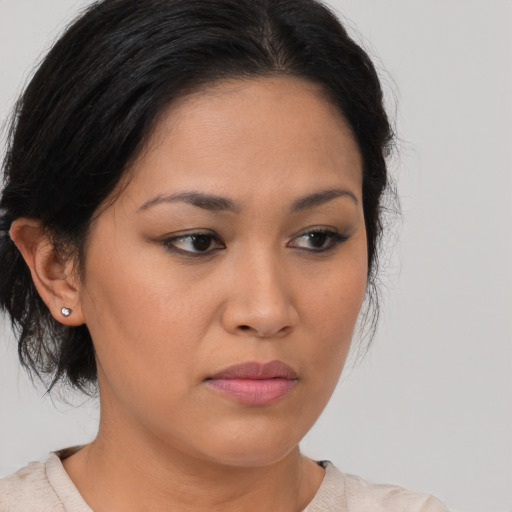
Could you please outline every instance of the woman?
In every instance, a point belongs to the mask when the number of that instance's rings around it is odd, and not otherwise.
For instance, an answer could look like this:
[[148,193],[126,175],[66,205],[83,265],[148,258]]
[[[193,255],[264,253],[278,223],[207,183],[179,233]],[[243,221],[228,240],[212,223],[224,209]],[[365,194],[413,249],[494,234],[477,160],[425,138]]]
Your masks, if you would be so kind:
[[434,498],[390,486],[373,485],[338,471],[331,463],[314,461],[301,454],[297,445],[323,410],[340,376],[365,294],[372,298],[380,233],[380,201],[387,184],[385,157],[393,140],[377,76],[368,57],[326,8],[312,0],[108,0],[96,3],[73,24],[51,50],[20,100],[5,165],[6,182],[0,205],[4,209],[0,300],[17,330],[22,364],[54,385],[61,380],[89,393],[98,385],[101,407],[100,431],[92,443],[52,454],[45,463],[35,463],[0,482],[0,511],[111,511],[124,510],[441,511],[446,509]]

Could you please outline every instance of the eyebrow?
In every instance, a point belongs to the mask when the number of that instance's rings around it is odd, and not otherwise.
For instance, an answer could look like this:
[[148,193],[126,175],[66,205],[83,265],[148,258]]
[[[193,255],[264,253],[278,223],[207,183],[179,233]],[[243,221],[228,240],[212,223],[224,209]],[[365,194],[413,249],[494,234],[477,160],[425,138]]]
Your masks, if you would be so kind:
[[180,193],[167,195],[159,195],[145,202],[137,211],[144,211],[156,205],[164,203],[184,202],[203,209],[211,211],[231,211],[235,212],[239,210],[234,201],[225,197],[197,192],[184,192]]
[[331,188],[301,197],[294,201],[292,205],[291,212],[297,212],[316,207],[339,197],[348,197],[358,206],[358,199],[353,193],[348,190],[343,189]]
[[[184,202],[203,209],[211,211],[219,211],[238,212],[242,209],[231,199],[216,195],[202,193],[202,192],[189,191],[168,195],[161,194],[145,202],[137,211],[144,211],[154,206],[165,203]],[[357,206],[358,202],[357,198],[351,191],[342,189],[332,188],[306,195],[297,199],[292,203],[291,212],[299,212],[319,206],[339,197],[349,197]]]

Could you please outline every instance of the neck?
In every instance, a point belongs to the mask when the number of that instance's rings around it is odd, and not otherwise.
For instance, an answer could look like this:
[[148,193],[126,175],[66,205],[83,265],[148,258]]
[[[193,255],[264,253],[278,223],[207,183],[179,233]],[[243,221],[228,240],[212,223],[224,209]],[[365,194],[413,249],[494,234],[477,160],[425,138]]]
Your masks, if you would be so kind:
[[189,455],[155,437],[128,429],[124,421],[123,433],[101,417],[99,433],[95,441],[64,461],[64,467],[89,506],[96,512],[134,512],[139,510],[194,512],[202,511],[217,512],[270,510],[284,512],[300,512],[310,502],[321,483],[324,473],[323,469],[311,460],[300,455],[298,446],[277,462],[259,467],[241,467],[222,464]]

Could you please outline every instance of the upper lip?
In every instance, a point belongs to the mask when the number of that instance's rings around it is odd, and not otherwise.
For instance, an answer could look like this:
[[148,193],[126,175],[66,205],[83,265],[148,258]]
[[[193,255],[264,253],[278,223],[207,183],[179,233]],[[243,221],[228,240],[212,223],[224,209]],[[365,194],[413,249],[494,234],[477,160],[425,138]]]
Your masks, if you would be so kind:
[[292,380],[297,379],[297,374],[290,366],[278,360],[275,360],[267,363],[253,362],[249,362],[238,364],[228,367],[208,378],[213,379],[246,379],[261,380],[277,378]]

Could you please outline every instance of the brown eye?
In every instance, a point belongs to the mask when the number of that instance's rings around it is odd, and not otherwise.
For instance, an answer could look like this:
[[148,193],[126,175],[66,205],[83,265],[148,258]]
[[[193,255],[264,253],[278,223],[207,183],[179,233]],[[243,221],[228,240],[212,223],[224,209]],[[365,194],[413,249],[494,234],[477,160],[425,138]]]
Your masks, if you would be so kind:
[[208,235],[192,235],[190,238],[190,243],[196,251],[202,252],[207,250],[211,247],[212,243],[212,237]]
[[209,254],[215,251],[226,248],[225,246],[218,236],[212,233],[190,233],[170,238],[163,241],[164,245],[168,250],[184,254],[195,256],[203,254]]
[[314,248],[323,248],[326,244],[330,242],[332,238],[330,237],[328,233],[322,232],[313,232],[306,235],[308,239],[310,246]]
[[321,252],[333,249],[347,239],[345,235],[340,235],[337,231],[330,229],[311,229],[310,231],[304,232],[290,241],[288,244],[289,247],[295,248],[311,252]]

